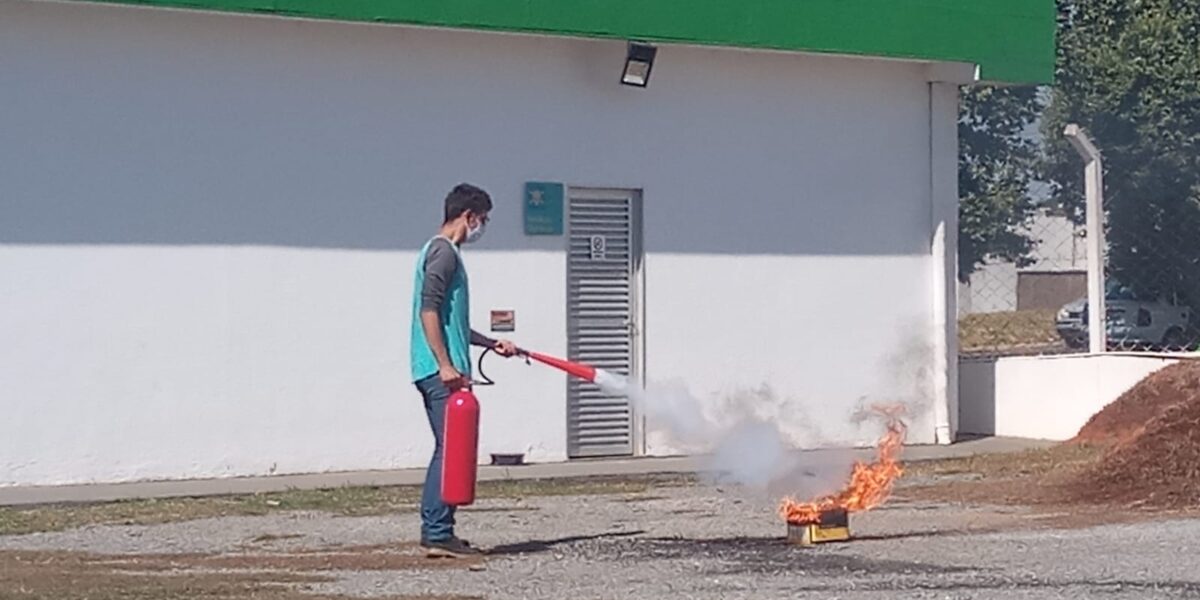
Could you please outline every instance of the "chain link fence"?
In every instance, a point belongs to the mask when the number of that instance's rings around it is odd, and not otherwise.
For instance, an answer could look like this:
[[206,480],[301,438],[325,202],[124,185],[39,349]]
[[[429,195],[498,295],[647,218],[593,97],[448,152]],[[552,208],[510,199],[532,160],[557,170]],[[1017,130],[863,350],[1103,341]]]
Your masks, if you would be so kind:
[[[1105,327],[1107,352],[1200,352],[1200,202],[1194,196],[1175,200],[1132,198],[1115,195],[1105,199]],[[983,265],[959,285],[959,316],[960,356],[977,358],[1086,352],[1089,345],[1087,287],[1088,260],[1084,217],[1045,206],[1026,224],[1024,233],[1033,241],[1033,250],[1022,264],[996,260]]]
[[1086,308],[1087,262],[1084,229],[1063,212],[1049,207],[1043,207],[1035,212],[1023,229],[1033,245],[1029,255],[1022,262],[990,261],[974,271],[966,282],[960,282],[958,290],[960,354],[967,357],[984,357],[1067,353],[1086,350],[1087,336],[1085,328],[1082,338],[1069,328],[1060,331],[1059,315],[1074,314]]
[[[1105,198],[1106,235],[1105,286],[1107,346],[1109,350],[1122,351],[1177,352],[1196,351],[1200,345],[1200,329],[1197,318],[1200,314],[1200,203],[1196,195],[1177,197],[1168,194],[1158,195],[1149,189],[1146,195],[1112,194]],[[1120,175],[1109,173],[1108,178]]]

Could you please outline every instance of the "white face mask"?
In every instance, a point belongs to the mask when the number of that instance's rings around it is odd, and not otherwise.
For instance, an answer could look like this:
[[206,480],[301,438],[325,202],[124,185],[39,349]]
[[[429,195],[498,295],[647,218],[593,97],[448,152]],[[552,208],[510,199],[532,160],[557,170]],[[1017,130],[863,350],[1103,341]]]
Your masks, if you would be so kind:
[[471,227],[470,221],[468,224],[468,228],[465,242],[469,244],[477,242],[484,234],[486,225],[483,221],[479,221],[476,227]]

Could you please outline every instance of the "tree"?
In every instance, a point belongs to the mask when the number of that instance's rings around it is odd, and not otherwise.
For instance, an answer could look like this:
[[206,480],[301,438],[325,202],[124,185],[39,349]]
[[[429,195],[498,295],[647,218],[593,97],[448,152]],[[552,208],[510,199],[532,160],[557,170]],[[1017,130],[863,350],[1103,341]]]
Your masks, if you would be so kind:
[[1042,108],[1037,89],[1032,87],[1006,88],[965,88],[961,97],[958,123],[959,141],[959,195],[960,199],[959,278],[965,282],[980,265],[991,259],[999,259],[1025,266],[1035,243],[1024,229],[1032,217],[1035,208],[1029,196],[1029,187],[1034,175],[1038,156],[1038,144],[1028,132]]
[[1061,135],[1064,125],[1073,122],[1082,125],[1096,141],[1104,157],[1109,273],[1145,294],[1179,294],[1194,308],[1200,308],[1200,6],[1193,0],[1059,0],[1059,36],[1056,85],[1044,122],[1046,155],[1042,166],[1045,178],[1052,183],[1055,200],[1081,221],[1083,217],[1082,162]]

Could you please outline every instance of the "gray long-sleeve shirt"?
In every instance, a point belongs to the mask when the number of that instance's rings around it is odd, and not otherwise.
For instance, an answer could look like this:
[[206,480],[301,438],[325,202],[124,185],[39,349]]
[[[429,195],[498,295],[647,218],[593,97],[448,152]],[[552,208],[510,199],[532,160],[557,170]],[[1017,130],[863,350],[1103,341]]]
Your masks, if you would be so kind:
[[[447,290],[457,271],[460,267],[460,257],[447,238],[434,238],[426,253],[421,300],[421,311],[432,311],[440,315],[442,306],[445,300]],[[474,345],[489,347],[495,344],[495,340],[481,334],[472,329],[470,343]]]

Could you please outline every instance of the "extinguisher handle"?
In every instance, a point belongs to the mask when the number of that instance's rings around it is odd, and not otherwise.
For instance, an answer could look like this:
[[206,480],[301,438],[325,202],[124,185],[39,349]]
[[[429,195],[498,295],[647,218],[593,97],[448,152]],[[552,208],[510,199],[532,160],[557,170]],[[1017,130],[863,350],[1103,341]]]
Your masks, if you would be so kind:
[[[528,359],[529,357],[530,351],[519,347],[514,347],[514,352],[512,356],[522,357]],[[485,348],[489,350],[495,350],[499,342],[498,340],[489,340]]]

